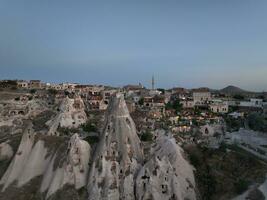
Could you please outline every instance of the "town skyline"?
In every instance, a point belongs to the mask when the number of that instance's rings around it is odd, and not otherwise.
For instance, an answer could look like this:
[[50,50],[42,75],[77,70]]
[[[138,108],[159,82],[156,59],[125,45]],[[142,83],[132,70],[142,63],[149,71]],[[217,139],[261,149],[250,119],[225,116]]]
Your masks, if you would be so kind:
[[149,86],[151,77],[155,74],[156,87],[170,88],[176,86],[191,88],[204,86],[217,89],[230,85],[234,85],[248,90],[257,91],[267,90],[267,80],[265,76],[267,72],[267,40],[266,36],[267,24],[266,1],[228,1],[221,2],[208,0],[200,1],[171,1],[167,3],[162,1],[144,2],[140,1],[130,2],[93,2],[83,1],[76,3],[69,1],[55,1],[51,2],[31,1],[22,2],[18,1],[12,2],[3,0],[0,7],[0,23],[1,27],[0,46],[0,79],[39,79],[49,82],[88,82],[120,86],[129,83],[142,83]]
[[87,86],[91,85],[92,86],[101,86],[117,88],[123,88],[129,86],[133,86],[142,87],[146,89],[153,90],[160,90],[165,89],[163,90],[180,89],[192,90],[197,89],[203,89],[201,88],[207,89],[211,91],[219,91],[224,90],[236,92],[247,93],[263,93],[267,92],[264,90],[260,91],[250,90],[245,89],[247,88],[242,88],[236,85],[233,85],[229,84],[224,87],[219,88],[215,88],[204,86],[189,87],[185,87],[180,85],[175,85],[171,87],[157,87],[155,78],[153,75],[149,83],[147,84],[146,85],[140,82],[138,83],[128,83],[121,85],[113,85],[100,83],[88,82],[70,81],[54,82],[56,81],[48,82],[43,80],[37,79],[0,79],[0,82],[10,81],[14,81],[16,82],[18,86],[23,86],[20,84],[26,83],[27,85],[31,83],[32,81],[35,82],[39,82],[39,84],[43,85],[44,89],[46,87],[54,87],[71,84],[72,85],[76,85]]

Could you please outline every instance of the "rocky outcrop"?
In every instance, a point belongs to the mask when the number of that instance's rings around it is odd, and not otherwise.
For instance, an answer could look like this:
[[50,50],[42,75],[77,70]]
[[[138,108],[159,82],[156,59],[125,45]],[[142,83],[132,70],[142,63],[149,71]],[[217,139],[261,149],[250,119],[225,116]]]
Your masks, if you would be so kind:
[[136,182],[136,194],[138,200],[147,200],[152,199],[156,200],[167,199],[171,199],[176,200],[181,199],[188,199],[192,200],[196,199],[195,190],[195,184],[193,172],[193,169],[184,158],[182,154],[183,152],[181,148],[177,145],[175,139],[170,136],[164,134],[164,132],[160,132],[158,136],[155,147],[153,147],[152,151],[152,155],[150,159],[139,172]]
[[[36,199],[65,199],[66,196],[70,199],[75,196],[75,199],[114,200],[120,199],[127,200],[168,200],[173,199],[180,200],[195,200],[195,185],[192,167],[188,163],[184,158],[182,149],[177,145],[175,139],[161,131],[155,133],[156,140],[145,159],[143,153],[143,147],[136,132],[136,128],[127,108],[124,98],[122,94],[116,94],[110,101],[108,109],[106,113],[102,132],[99,136],[99,140],[93,153],[88,143],[75,134],[70,137],[54,136],[59,126],[64,127],[72,127],[83,122],[86,118],[81,119],[77,116],[85,115],[82,101],[78,98],[74,99],[67,98],[63,103],[57,116],[48,123],[50,129],[48,134],[41,134],[35,131],[34,127],[30,121],[24,132],[20,144],[14,156],[6,144],[0,144],[0,156],[8,156],[11,162],[0,181],[0,187],[2,191],[0,197],[4,197],[9,200],[21,195],[25,195],[25,199],[31,198],[29,190],[34,192]],[[58,197],[59,193],[64,193],[67,190],[74,196],[65,195]],[[80,193],[84,194],[81,198]]]
[[22,137],[21,142],[16,154],[8,168],[4,175],[0,180],[0,184],[3,185],[2,191],[4,190],[12,183],[16,180],[20,183],[24,182],[23,177],[24,177],[23,172],[25,168],[29,163],[28,161],[33,148],[34,142],[34,133],[32,132],[31,125],[29,125],[27,129],[25,131]]
[[[79,189],[86,186],[89,167],[88,165],[90,157],[91,149],[89,145],[86,141],[81,140],[77,134],[74,134],[71,138],[65,153],[66,153],[66,157],[64,157],[64,152],[62,158],[62,152],[60,153],[61,155],[55,154],[52,159],[52,162],[50,162],[44,175],[41,187],[41,192],[47,192],[47,198],[65,185],[74,185],[75,189]],[[59,162],[55,160],[60,159]]]
[[[30,125],[24,133],[18,150],[12,161],[4,175],[0,181],[0,185],[2,185],[2,193],[8,187],[15,184],[18,187],[22,187],[36,177],[41,177],[41,183],[39,187],[41,192],[46,194],[46,198],[50,196],[60,189],[65,185],[73,185],[77,190],[87,185],[88,169],[89,171],[88,164],[90,157],[91,150],[89,144],[85,141],[81,140],[77,134],[75,134],[71,137],[69,142],[64,147],[64,141],[60,141],[59,143],[53,141],[58,139],[57,137],[45,136],[41,137],[34,134],[33,130]],[[56,144],[52,147],[53,142]]]
[[4,142],[0,144],[0,161],[7,159],[8,159],[12,158],[13,154],[13,150],[11,146],[9,144],[5,142]]
[[63,101],[60,107],[59,112],[56,117],[46,123],[50,128],[49,127],[48,135],[59,135],[58,131],[57,131],[59,127],[68,128],[76,128],[85,123],[87,119],[86,113],[85,113],[84,109],[84,105],[83,100],[79,97],[74,98],[76,99],[71,99],[67,97],[63,100]]
[[130,116],[122,94],[118,94],[111,100],[105,119],[105,127],[101,136],[101,140],[95,154],[90,172],[88,187],[88,199],[103,200],[114,199],[135,199],[134,184],[135,186],[135,178],[143,163],[143,154],[140,141],[136,133],[135,124]]

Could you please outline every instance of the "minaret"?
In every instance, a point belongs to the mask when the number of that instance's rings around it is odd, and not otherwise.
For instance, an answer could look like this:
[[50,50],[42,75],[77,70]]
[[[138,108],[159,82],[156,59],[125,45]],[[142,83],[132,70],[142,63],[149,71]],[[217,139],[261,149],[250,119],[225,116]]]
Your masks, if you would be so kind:
[[154,90],[155,83],[154,76],[153,74],[152,79],[152,90]]

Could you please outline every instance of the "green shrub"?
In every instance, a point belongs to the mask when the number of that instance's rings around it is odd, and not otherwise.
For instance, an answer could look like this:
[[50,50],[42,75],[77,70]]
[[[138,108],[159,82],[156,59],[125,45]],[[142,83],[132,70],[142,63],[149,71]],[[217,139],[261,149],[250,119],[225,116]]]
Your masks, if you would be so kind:
[[253,130],[258,131],[263,131],[263,132],[267,131],[267,123],[264,116],[262,114],[256,113],[252,113],[250,114],[249,114],[247,119],[249,127]]
[[143,141],[152,141],[153,137],[152,133],[148,131],[144,133],[143,133],[140,138],[142,142]]
[[141,98],[138,103],[140,104],[138,105],[144,105],[144,98]]
[[97,129],[95,125],[89,122],[87,122],[87,123],[82,125],[82,127],[83,131],[90,132],[97,132]]
[[99,137],[97,136],[88,136],[85,138],[83,139],[88,142],[90,144],[94,144],[99,142]]
[[245,180],[241,179],[239,180],[234,184],[235,190],[237,194],[241,194],[247,190],[249,185],[249,182]]
[[31,89],[30,92],[32,94],[36,93],[36,89]]
[[201,158],[199,157],[200,156],[195,153],[193,153],[189,155],[190,162],[193,166],[197,167],[201,165]]

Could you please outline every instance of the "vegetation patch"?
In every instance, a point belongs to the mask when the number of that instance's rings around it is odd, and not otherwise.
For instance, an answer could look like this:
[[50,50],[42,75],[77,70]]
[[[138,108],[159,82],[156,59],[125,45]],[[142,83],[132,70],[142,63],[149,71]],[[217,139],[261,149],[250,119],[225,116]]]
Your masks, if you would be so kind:
[[238,147],[234,145],[230,146],[224,144],[222,147],[216,150],[194,145],[189,146],[185,147],[185,151],[188,153],[191,163],[196,169],[195,174],[197,186],[200,192],[201,199],[206,200],[214,200],[218,199],[223,200],[227,200],[232,198],[242,193],[247,190],[250,185],[256,183],[261,183],[265,180],[265,176],[267,172],[267,164],[261,160],[258,159],[253,155]]
[[149,131],[144,132],[140,137],[140,140],[143,141],[147,142],[148,141],[152,141],[153,139],[153,134]]
[[85,140],[86,141],[90,144],[95,144],[99,142],[99,137],[97,136],[87,136],[87,137],[82,140]]
[[44,111],[36,116],[32,121],[33,125],[33,129],[36,131],[40,131],[48,128],[46,124],[45,123],[52,118],[52,117],[55,113],[53,111],[49,110],[45,111]]
[[82,127],[83,131],[88,132],[97,132],[97,128],[96,127],[93,123],[89,122],[88,122],[82,125]]

